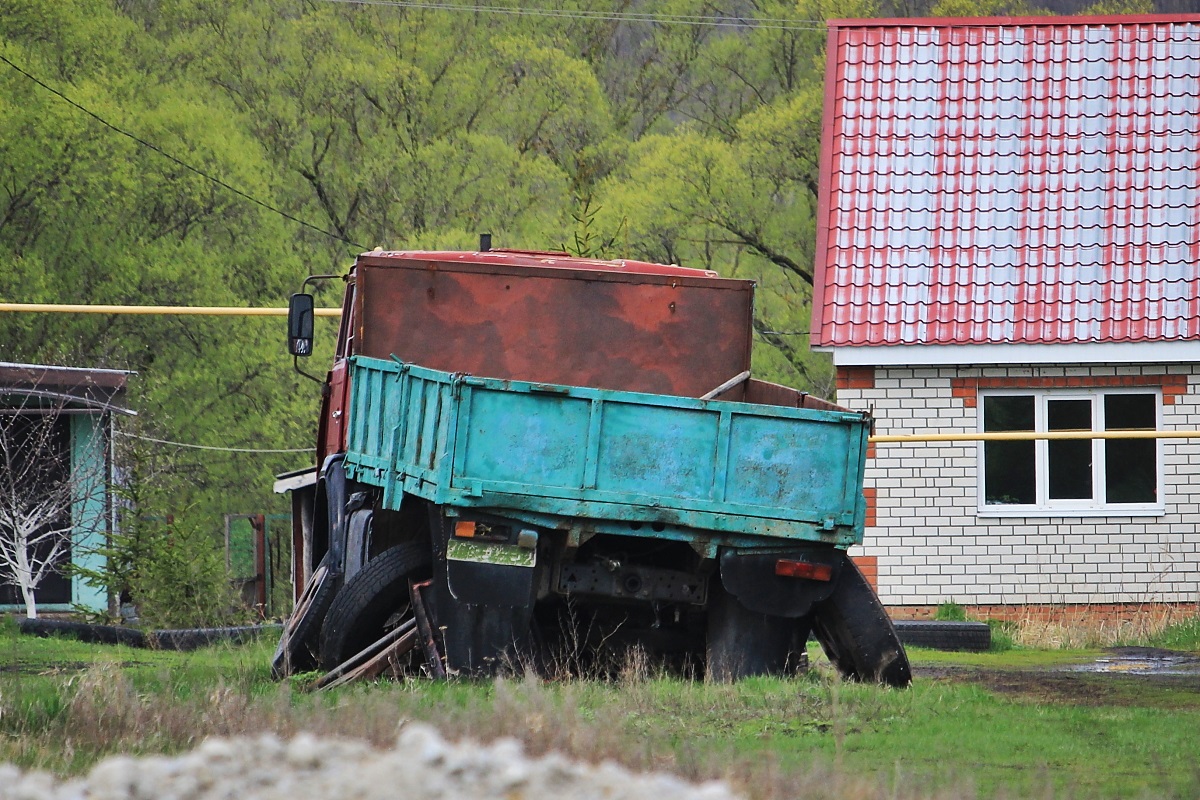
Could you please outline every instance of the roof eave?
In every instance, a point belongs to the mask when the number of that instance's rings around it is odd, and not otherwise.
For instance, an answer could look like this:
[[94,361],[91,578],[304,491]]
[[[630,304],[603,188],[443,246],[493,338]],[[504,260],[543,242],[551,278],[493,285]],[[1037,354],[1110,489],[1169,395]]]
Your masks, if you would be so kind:
[[1151,24],[1200,23],[1200,14],[1138,14],[1134,15],[1041,16],[930,18],[860,18],[832,19],[826,21],[828,28],[873,27],[923,27],[952,28],[984,25],[995,26],[1047,27],[1068,25],[1074,26],[1125,24]]
[[868,345],[813,345],[814,350],[831,353],[835,366],[936,366],[1029,364],[1099,364],[1103,363],[1140,364],[1200,363],[1200,340],[1168,340],[1163,341],[1052,343],[918,344]]

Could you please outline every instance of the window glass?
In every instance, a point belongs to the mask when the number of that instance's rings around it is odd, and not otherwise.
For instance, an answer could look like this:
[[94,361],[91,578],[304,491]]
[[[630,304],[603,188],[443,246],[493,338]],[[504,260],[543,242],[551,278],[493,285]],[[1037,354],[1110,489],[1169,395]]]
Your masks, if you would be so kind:
[[[1110,439],[1104,441],[1106,466],[1105,485],[1108,503],[1156,503],[1157,471],[1156,443],[1151,439],[1124,440]],[[1105,430],[1155,430],[1157,421],[1155,394],[1114,394],[1104,397]]]
[[[1036,504],[1035,441],[989,441],[984,444],[985,504]],[[990,432],[1017,431],[1033,431],[1035,420],[1035,398],[1031,396],[992,396],[983,398],[984,430]]]
[[[1047,442],[1047,497],[1052,500],[1080,500],[1093,498],[1092,475],[1092,441],[1087,439],[1073,440],[1051,440]],[[1088,399],[1071,399],[1067,400],[1047,400],[1047,430],[1052,431],[1090,431],[1092,427],[1092,402]]]
[[1139,430],[1155,430],[1157,422],[1156,399],[1155,394],[1111,394],[1104,397],[1105,417],[1105,429],[1110,430],[1128,429]]
[[[1078,509],[1089,511],[1126,506],[1153,506],[1162,502],[1159,489],[1161,449],[1155,439],[1071,439],[1018,441],[988,441],[981,444],[981,505],[994,508],[1027,507],[1038,512]],[[1093,391],[1078,389],[1065,391],[1032,390],[1027,394],[980,394],[979,409],[984,432],[1083,432],[1157,429],[1161,402],[1157,391]]]

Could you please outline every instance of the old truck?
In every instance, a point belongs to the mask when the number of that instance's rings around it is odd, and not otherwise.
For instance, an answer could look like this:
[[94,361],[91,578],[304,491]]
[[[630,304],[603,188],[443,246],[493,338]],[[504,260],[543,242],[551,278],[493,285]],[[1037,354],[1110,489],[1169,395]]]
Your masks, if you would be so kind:
[[[278,477],[275,490],[292,492],[295,603],[272,664],[277,676],[317,668],[335,675],[390,647],[390,667],[438,675],[490,673],[504,665],[598,664],[635,645],[664,663],[720,679],[789,671],[801,664],[811,634],[845,677],[905,687],[911,679],[906,656],[883,607],[845,550],[861,540],[865,514],[862,481],[871,418],[798,391],[750,378],[754,284],[680,266],[576,258],[560,253],[482,249],[478,252],[371,252],[360,255],[348,274],[334,362],[323,381],[315,466]],[[288,348],[296,358],[312,353],[313,297],[302,291],[291,299]]]

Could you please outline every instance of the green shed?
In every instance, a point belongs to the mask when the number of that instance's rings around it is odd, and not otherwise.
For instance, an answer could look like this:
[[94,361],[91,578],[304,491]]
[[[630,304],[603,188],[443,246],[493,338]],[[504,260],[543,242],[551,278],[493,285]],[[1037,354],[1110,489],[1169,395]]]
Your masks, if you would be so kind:
[[103,590],[88,585],[64,566],[74,564],[94,569],[103,566],[102,550],[115,524],[115,506],[111,491],[115,467],[112,448],[114,416],[134,414],[122,405],[129,371],[80,368],[0,362],[0,611],[26,611],[22,582],[31,583],[38,613],[81,609],[107,611],[110,600]]

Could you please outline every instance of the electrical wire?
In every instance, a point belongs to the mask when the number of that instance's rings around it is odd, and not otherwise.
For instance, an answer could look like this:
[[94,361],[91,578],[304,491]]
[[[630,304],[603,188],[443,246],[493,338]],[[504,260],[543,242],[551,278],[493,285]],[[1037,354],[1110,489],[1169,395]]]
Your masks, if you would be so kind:
[[[288,308],[252,307],[176,306],[161,306],[89,304],[23,303],[0,302],[0,312],[65,313],[102,314],[220,316],[287,317]],[[315,317],[341,317],[342,308],[328,308],[314,308],[313,313]]]
[[242,198],[298,224],[331,238],[364,250],[370,249],[342,235],[323,229],[256,198],[222,180],[203,171],[185,162],[150,142],[113,124],[20,67],[1,54],[0,61],[39,86],[113,131],[132,140],[191,172],[229,191]]
[[430,2],[418,2],[406,0],[325,0],[325,2],[353,5],[369,5],[397,7],[418,10],[430,10],[472,13],[484,13],[602,21],[631,22],[712,27],[732,26],[745,28],[792,31],[824,31],[826,27],[824,20],[796,20],[784,18],[757,18],[734,16],[706,15],[687,15],[538,8],[527,8]]
[[184,443],[144,436],[125,432],[119,430],[114,432],[120,436],[154,443],[167,445],[181,448],[223,452],[263,454],[276,454],[309,453],[315,451],[314,447],[290,449],[268,449],[223,447]]

